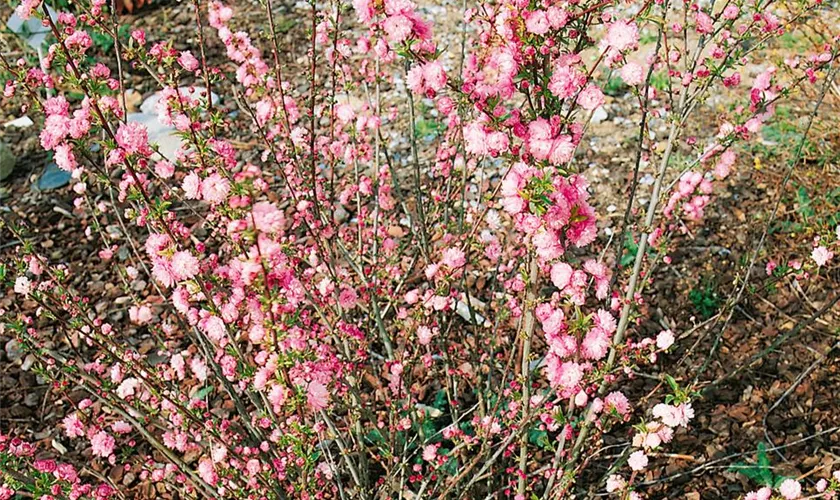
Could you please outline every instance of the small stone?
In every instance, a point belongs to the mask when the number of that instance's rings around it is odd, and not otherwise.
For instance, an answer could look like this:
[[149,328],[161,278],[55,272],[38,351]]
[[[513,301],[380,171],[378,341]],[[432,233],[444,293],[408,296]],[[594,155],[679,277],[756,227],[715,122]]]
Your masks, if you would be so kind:
[[44,191],[59,188],[67,185],[71,179],[71,173],[61,169],[57,166],[55,162],[49,162],[37,182],[37,189]]
[[608,113],[603,106],[600,106],[594,110],[592,114],[591,121],[594,124],[598,124],[605,121],[608,117]]
[[136,479],[136,475],[131,472],[127,472],[123,478],[122,483],[125,486],[129,486],[133,483],[134,483]]
[[1,181],[9,177],[12,173],[14,169],[16,161],[15,157],[11,149],[7,144],[0,142],[0,181]]
[[34,123],[29,117],[24,115],[24,116],[15,119],[5,123],[3,127],[10,128],[8,127],[21,128],[27,128],[33,125]]
[[9,361],[14,362],[22,358],[23,352],[21,344],[15,339],[12,339],[7,342],[5,346],[5,350],[6,356]]

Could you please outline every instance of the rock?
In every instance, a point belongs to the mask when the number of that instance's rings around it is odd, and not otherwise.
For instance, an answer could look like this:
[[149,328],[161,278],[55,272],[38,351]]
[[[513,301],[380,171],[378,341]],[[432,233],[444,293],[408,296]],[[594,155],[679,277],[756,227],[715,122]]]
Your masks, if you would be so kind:
[[598,124],[604,121],[608,118],[608,114],[606,110],[605,110],[603,106],[600,106],[594,110],[592,114],[591,121],[594,124]]
[[48,190],[62,187],[68,184],[71,178],[71,173],[61,169],[57,166],[55,162],[49,162],[41,176],[37,182],[37,188],[40,190]]
[[7,342],[5,346],[5,351],[7,359],[11,362],[14,362],[22,358],[23,353],[23,349],[20,343],[17,340],[13,339]]
[[[140,112],[132,112],[127,115],[127,121],[142,124],[147,128],[149,141],[157,145],[162,156],[171,161],[175,161],[176,153],[183,144],[174,127],[161,124],[158,119],[156,107],[161,96],[160,92],[156,92],[142,102],[139,107]],[[187,87],[180,87],[178,92],[195,99],[206,93],[205,87],[192,87],[192,91]],[[211,92],[210,99],[215,106],[219,101],[219,96]],[[136,108],[136,103],[133,103],[132,108]]]
[[125,93],[125,101],[128,112],[136,112],[143,100],[141,94],[137,91],[133,89],[128,89]]
[[140,113],[129,113],[127,116],[127,121],[133,123],[139,123],[145,126],[148,132],[148,138],[151,143],[157,144],[161,155],[170,161],[174,161],[177,150],[181,147],[182,143],[181,139],[177,136],[175,128],[163,125],[158,120],[156,115],[142,112]]
[[0,143],[0,182],[10,176],[14,169],[16,161],[15,157],[8,145],[4,143]]
[[10,121],[5,123],[3,127],[10,128],[8,127],[21,128],[27,128],[33,125],[34,123],[29,117],[25,115],[21,117]]

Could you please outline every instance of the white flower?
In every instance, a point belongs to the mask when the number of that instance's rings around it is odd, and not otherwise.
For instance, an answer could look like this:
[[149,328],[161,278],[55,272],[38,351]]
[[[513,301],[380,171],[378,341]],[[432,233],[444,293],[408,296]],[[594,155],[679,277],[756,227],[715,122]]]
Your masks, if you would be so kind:
[[639,471],[644,469],[648,464],[648,458],[643,451],[639,450],[631,454],[628,460],[628,463],[633,471]]
[[127,378],[119,385],[116,391],[118,396],[123,399],[127,398],[134,395],[137,388],[140,384],[139,380],[135,378]]
[[670,330],[664,330],[657,335],[656,344],[659,349],[664,350],[668,349],[674,343],[675,339],[673,332]]
[[795,500],[801,496],[801,486],[797,480],[791,479],[787,479],[781,484],[779,488],[779,492],[788,500]]
[[820,246],[815,248],[812,252],[811,256],[818,266],[821,267],[825,265],[829,261],[833,258],[834,254],[825,247],[824,246]]
[[16,277],[14,288],[15,293],[24,295],[28,295],[32,290],[32,286],[30,280],[24,276]]
[[613,474],[608,477],[606,484],[606,492],[611,493],[617,491],[623,490],[626,485],[625,481],[620,475]]

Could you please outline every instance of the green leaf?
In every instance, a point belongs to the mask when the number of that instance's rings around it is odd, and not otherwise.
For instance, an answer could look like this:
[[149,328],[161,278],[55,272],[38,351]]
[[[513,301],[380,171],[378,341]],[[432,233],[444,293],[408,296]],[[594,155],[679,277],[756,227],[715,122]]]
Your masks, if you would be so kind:
[[680,390],[679,386],[675,379],[670,375],[666,374],[665,377],[666,381],[670,387],[671,387],[672,391],[677,392]]
[[800,214],[806,219],[815,216],[815,211],[812,206],[812,202],[804,186],[800,186],[796,193],[797,204],[799,205],[798,210]]
[[761,441],[758,445],[757,456],[760,469],[762,482],[767,485],[774,485],[774,475],[772,471],[769,457],[766,451],[766,445]]
[[776,487],[787,478],[780,476],[776,476],[773,471],[771,462],[767,452],[765,443],[761,442],[757,445],[757,464],[748,464],[743,462],[739,462],[730,467],[729,470],[743,475],[761,486]]
[[207,397],[213,390],[213,386],[207,386],[197,391],[193,397],[195,399],[203,399]]
[[372,443],[377,444],[384,444],[385,440],[381,432],[377,429],[373,429],[364,437]]
[[441,411],[445,411],[447,404],[447,398],[445,390],[441,389],[435,395],[434,401],[431,406]]
[[539,447],[546,450],[552,450],[553,448],[549,439],[547,431],[538,429],[530,429],[528,435],[530,443]]
[[[458,462],[457,458],[453,456],[447,460],[441,468],[441,470],[451,476],[456,476],[459,470],[458,466]],[[449,450],[440,449],[439,453],[443,455],[448,454]],[[447,453],[442,453],[445,451]]]

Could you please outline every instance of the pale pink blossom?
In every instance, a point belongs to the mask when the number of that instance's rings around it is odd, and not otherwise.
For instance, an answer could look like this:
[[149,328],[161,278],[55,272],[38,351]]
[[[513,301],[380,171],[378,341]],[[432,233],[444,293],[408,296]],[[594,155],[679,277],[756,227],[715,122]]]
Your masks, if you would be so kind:
[[14,289],[15,293],[23,295],[28,295],[32,290],[32,286],[30,280],[24,276],[18,276],[15,280]]
[[656,340],[656,344],[659,349],[664,350],[668,349],[674,343],[675,339],[673,332],[670,330],[662,330],[657,336]]
[[785,479],[779,487],[779,491],[785,499],[790,500],[794,500],[800,498],[801,494],[801,486],[799,482],[794,479]]
[[537,10],[529,13],[525,21],[525,25],[528,32],[538,35],[543,35],[548,32],[551,27],[549,20],[545,12],[541,10]]
[[633,62],[627,62],[620,70],[620,76],[625,83],[630,86],[636,86],[640,84],[644,81],[644,69],[640,64]]
[[611,474],[608,478],[606,484],[606,491],[609,493],[620,491],[624,489],[626,485],[626,481],[622,477],[615,474]]
[[648,458],[646,454],[642,450],[638,450],[630,455],[628,460],[628,464],[633,471],[640,471],[646,468],[648,464]]
[[634,22],[625,20],[618,20],[609,25],[606,39],[609,45],[613,48],[619,51],[623,51],[635,48],[638,46],[639,35],[637,26]]
[[819,246],[814,248],[811,255],[812,259],[814,260],[818,267],[824,266],[834,257],[834,253],[826,248],[825,246]]

